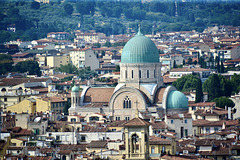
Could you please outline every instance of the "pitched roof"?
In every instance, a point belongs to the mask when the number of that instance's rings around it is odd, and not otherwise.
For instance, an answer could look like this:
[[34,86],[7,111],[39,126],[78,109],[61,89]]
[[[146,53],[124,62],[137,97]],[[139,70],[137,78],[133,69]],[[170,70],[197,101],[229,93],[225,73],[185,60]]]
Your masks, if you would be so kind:
[[200,68],[189,68],[185,67],[183,68],[174,68],[169,72],[190,72],[203,71],[212,71],[210,69]]
[[129,121],[128,121],[122,125],[125,127],[132,126],[147,126],[152,125],[150,123],[138,117],[139,118],[134,118]]
[[5,78],[0,81],[0,86],[13,86],[24,83],[37,82],[45,82],[51,78]]
[[202,102],[198,103],[190,104],[187,106],[213,106],[217,103],[215,102]]
[[157,129],[168,128],[168,127],[165,122],[166,121],[159,121],[161,122],[152,123],[152,127],[153,129]]
[[172,141],[168,139],[164,139],[159,137],[153,136],[151,136],[149,137],[150,145],[159,144],[171,144],[172,142]]
[[60,150],[58,153],[58,154],[63,155],[70,155],[72,152],[72,150]]
[[87,148],[107,148],[107,141],[91,141],[87,146]]
[[96,102],[107,102],[107,103],[109,102],[115,88],[89,88],[86,93],[84,97],[84,102],[93,102],[91,103]]

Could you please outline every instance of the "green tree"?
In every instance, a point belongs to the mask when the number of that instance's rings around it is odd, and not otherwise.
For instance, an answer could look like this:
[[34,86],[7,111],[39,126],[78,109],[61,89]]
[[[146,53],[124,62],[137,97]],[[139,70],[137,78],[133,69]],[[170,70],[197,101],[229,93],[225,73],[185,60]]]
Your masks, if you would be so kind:
[[232,77],[230,81],[232,86],[233,91],[236,93],[240,92],[239,91],[240,81],[240,75],[238,75],[235,73]]
[[34,0],[31,4],[31,8],[34,9],[39,9],[40,7],[40,3],[35,1]]
[[198,103],[203,101],[203,94],[202,87],[202,83],[201,79],[198,79],[196,85],[196,94],[195,103]]
[[220,97],[213,99],[212,102],[216,102],[216,106],[221,108],[225,109],[225,105],[227,107],[234,107],[235,106],[234,102],[230,99],[225,97]]
[[221,96],[221,91],[220,80],[217,74],[214,74],[210,76],[203,84],[203,90],[204,88],[206,92],[207,91],[209,96],[208,97],[208,98],[210,101],[213,100],[213,99]]
[[0,43],[3,43],[10,40],[11,35],[8,31],[0,30]]
[[57,67],[56,70],[58,71],[67,73],[72,74],[76,74],[78,71],[77,67],[70,63],[69,63],[65,65],[60,65],[60,67]]
[[65,4],[64,7],[65,12],[69,15],[71,15],[72,14],[74,10],[72,5],[70,4]]
[[220,61],[218,56],[216,56],[215,61],[216,66],[218,74],[219,72],[220,74],[220,68],[219,61]]
[[220,68],[220,73],[224,73],[224,68],[223,61],[221,61]]
[[199,57],[199,62],[198,60],[199,65],[203,68],[206,68],[206,63],[203,58],[204,57]]
[[7,15],[10,19],[10,17],[18,17],[19,15],[19,9],[17,8],[11,8],[7,11]]
[[33,75],[41,76],[41,73],[40,68],[38,62],[31,60],[29,61],[23,61],[16,64],[13,69],[14,71],[22,73],[28,72],[28,74]]
[[68,114],[68,110],[71,106],[71,102],[70,101],[66,101],[64,105],[63,112],[64,114]]
[[85,67],[87,68],[84,68],[80,70],[79,69],[78,75],[81,79],[82,81],[90,79],[95,76],[98,75],[93,71],[92,71],[90,67]]
[[173,68],[178,68],[175,60],[174,59]]
[[112,45],[108,40],[104,45],[104,46],[109,47],[113,46]]
[[11,55],[7,54],[0,54],[0,75],[4,74],[11,71],[12,69],[13,61]]
[[178,79],[176,80],[178,81],[173,82],[173,84],[172,85],[178,89],[176,90],[183,91],[189,91],[193,89],[196,89],[196,85],[199,78],[193,75],[186,75]]
[[192,62],[192,58],[189,57],[188,60],[189,61],[186,63],[191,64],[194,62]]
[[116,64],[114,72],[120,72],[120,67],[121,66],[117,65]]
[[102,45],[98,42],[99,43],[94,43],[93,46],[97,47],[95,48],[100,48],[101,46]]
[[216,74],[212,74],[203,84],[203,91],[208,92],[209,97],[209,101],[214,100],[212,99],[217,98],[223,96],[230,97],[232,92],[232,87],[231,82],[224,77],[220,75]]
[[187,64],[186,63],[184,58],[183,61],[183,65]]

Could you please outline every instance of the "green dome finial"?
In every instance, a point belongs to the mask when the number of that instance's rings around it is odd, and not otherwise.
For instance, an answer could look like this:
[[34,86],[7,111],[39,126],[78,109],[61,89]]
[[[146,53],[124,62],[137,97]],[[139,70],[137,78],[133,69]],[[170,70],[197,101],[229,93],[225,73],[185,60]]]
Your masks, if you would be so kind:
[[142,36],[143,34],[141,32],[141,24],[139,24],[138,31],[139,32],[135,35],[138,36]]

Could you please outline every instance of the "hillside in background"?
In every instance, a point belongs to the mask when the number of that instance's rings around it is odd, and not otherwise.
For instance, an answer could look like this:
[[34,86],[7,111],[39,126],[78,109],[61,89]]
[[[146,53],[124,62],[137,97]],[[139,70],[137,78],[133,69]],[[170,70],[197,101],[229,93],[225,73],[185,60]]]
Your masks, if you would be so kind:
[[[179,2],[175,3],[170,1],[164,2],[155,1],[146,3],[134,2],[128,2],[124,1],[120,2],[110,1],[66,1],[62,3],[58,1],[51,2],[47,4],[29,1],[0,1],[0,42],[15,40],[19,38],[23,40],[31,40],[46,37],[47,33],[51,32],[64,31],[71,32],[77,29],[82,31],[95,30],[98,32],[102,32],[109,36],[112,34],[123,34],[130,33],[137,30],[137,27],[140,22],[144,34],[148,34],[159,31],[183,31],[196,30],[201,32],[205,28],[212,25],[227,25],[240,26],[240,2]],[[16,33],[6,31],[8,26],[14,24],[16,27]]]

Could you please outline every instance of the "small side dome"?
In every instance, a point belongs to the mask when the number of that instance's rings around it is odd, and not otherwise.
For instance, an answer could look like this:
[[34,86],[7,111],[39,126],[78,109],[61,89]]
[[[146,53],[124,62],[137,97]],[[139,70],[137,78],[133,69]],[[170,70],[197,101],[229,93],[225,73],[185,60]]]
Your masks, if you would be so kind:
[[72,86],[72,92],[79,92],[79,87],[78,86],[74,86],[73,88]]
[[180,108],[184,109],[188,108],[188,100],[184,94],[178,91],[172,91],[168,94],[167,99],[167,108],[170,109],[182,109]]

